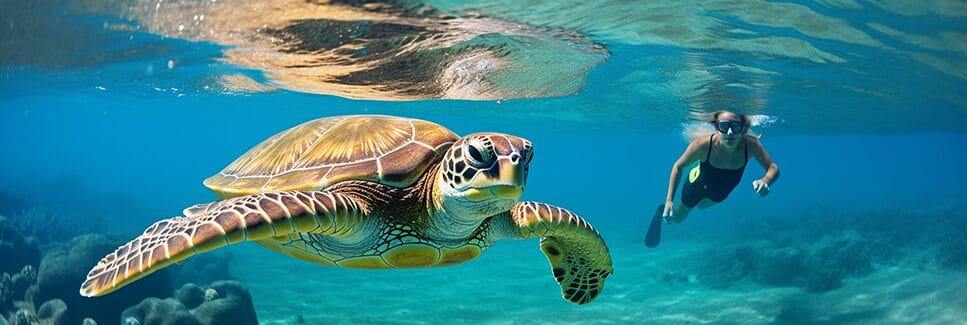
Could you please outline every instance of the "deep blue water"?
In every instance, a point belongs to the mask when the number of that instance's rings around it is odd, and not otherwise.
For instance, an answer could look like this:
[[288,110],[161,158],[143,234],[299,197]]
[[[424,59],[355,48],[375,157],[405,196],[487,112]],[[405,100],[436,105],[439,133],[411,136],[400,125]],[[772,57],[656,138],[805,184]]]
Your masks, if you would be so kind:
[[[385,271],[328,270],[243,244],[223,249],[234,254],[227,277],[247,285],[261,323],[296,323],[295,314],[310,322],[363,322],[416,323],[440,321],[514,323],[530,313],[555,313],[564,322],[754,323],[785,322],[947,323],[967,318],[959,288],[967,288],[967,216],[964,212],[967,124],[967,13],[964,2],[882,4],[824,1],[799,3],[746,1],[723,4],[607,2],[572,6],[535,0],[516,7],[500,1],[472,6],[437,1],[430,4],[459,14],[474,12],[505,21],[556,29],[536,34],[565,40],[547,45],[527,38],[507,40],[497,31],[486,42],[534,44],[536,53],[516,44],[503,52],[520,69],[574,72],[581,86],[572,94],[560,95],[567,87],[517,96],[464,99],[432,95],[424,99],[348,98],[305,90],[281,76],[291,71],[273,66],[264,70],[224,58],[238,46],[181,34],[134,9],[154,5],[134,2],[126,10],[83,3],[2,4],[0,84],[0,213],[23,219],[25,210],[45,211],[72,227],[43,237],[40,253],[83,232],[94,231],[131,239],[156,220],[178,215],[184,207],[218,199],[200,183],[263,139],[312,118],[349,114],[383,114],[425,119],[445,126],[461,135],[485,130],[514,134],[534,141],[535,155],[523,199],[558,204],[582,215],[600,231],[611,248],[616,270],[603,294],[585,310],[562,301],[533,240],[499,245],[475,262],[443,270]],[[681,133],[693,113],[723,108],[761,116],[769,122],[753,128],[783,173],[767,198],[756,198],[750,183],[764,172],[751,160],[741,183],[724,204],[692,214],[686,223],[666,227],[661,249],[648,250],[640,243],[651,214],[664,197],[671,166],[687,145]],[[304,283],[275,274],[284,271],[296,280],[314,276],[313,285],[325,285],[327,276],[345,277],[333,301],[382,306],[367,314],[326,314],[298,297],[321,297],[300,291]],[[260,93],[229,89],[217,81],[223,75],[242,75],[278,90]],[[503,89],[544,89],[513,72],[485,72]],[[819,290],[800,279],[819,269],[833,270],[841,286]],[[789,281],[770,280],[763,270],[799,255],[807,256],[785,271]],[[502,270],[501,262],[534,271],[535,280]],[[503,287],[511,294],[494,303],[481,289]],[[407,290],[411,304],[380,300],[381,295],[404,294],[393,290]],[[600,46],[607,51],[589,53],[568,35]],[[13,297],[0,304],[1,319],[14,314]],[[448,280],[474,277],[471,287],[448,287]],[[763,253],[745,263],[739,252],[746,246]],[[865,293],[889,296],[880,301],[857,303]],[[75,293],[80,283],[65,282],[63,291]],[[97,259],[69,266],[87,271]],[[538,305],[529,313],[513,307],[524,303]],[[737,279],[707,279],[733,271]],[[663,305],[661,301],[685,301],[687,306]],[[206,281],[224,279],[209,269]],[[655,280],[662,271],[674,280]],[[556,322],[546,315],[535,322]]]

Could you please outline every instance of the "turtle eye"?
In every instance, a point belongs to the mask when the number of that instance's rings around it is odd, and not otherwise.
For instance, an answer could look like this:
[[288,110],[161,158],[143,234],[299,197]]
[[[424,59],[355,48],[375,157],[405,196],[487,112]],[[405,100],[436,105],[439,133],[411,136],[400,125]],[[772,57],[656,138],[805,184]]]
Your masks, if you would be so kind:
[[470,159],[468,159],[471,165],[477,168],[485,168],[491,166],[493,162],[493,156],[491,152],[481,143],[475,141],[470,143],[466,147],[467,154]]

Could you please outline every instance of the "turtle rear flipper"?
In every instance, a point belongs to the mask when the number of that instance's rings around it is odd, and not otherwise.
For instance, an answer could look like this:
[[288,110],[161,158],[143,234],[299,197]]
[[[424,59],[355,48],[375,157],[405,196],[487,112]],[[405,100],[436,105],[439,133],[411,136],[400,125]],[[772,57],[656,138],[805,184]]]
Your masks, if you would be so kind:
[[89,297],[104,295],[173,263],[180,262],[194,255],[243,241],[253,241],[296,232],[312,232],[337,236],[344,235],[361,222],[365,213],[355,200],[343,194],[324,191],[300,192],[296,191],[258,194],[238,197],[209,204],[198,205],[185,209],[186,217],[177,217],[158,221],[146,229],[143,234],[104,257],[89,273],[80,290],[80,295]]
[[561,288],[564,299],[575,304],[586,304],[595,299],[603,288],[606,277],[613,273],[612,263],[609,251],[602,237],[581,217],[565,209],[538,202],[519,202],[509,213],[516,228],[513,233],[521,238],[541,238],[541,249],[547,257],[551,265],[553,274]]

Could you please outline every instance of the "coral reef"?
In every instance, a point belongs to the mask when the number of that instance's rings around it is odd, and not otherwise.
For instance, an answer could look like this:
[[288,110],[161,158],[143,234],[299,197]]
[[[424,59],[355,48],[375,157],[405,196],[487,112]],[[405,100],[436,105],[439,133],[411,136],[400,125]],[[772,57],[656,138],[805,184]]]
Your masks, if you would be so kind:
[[[223,322],[234,324],[258,324],[257,318],[251,296],[247,289],[244,285],[236,281],[216,281],[210,285],[210,288],[206,289],[205,302],[192,310],[204,324],[217,324]],[[214,294],[209,294],[210,290]]]
[[80,297],[77,289],[84,280],[87,272],[105,253],[113,250],[124,242],[102,235],[82,235],[71,240],[65,245],[52,249],[41,261],[36,283],[28,289],[27,299],[37,304],[55,299],[61,299],[70,309],[70,323],[80,323],[83,318],[89,317],[103,324],[111,324],[117,320],[120,313],[127,306],[146,297],[167,295],[172,289],[167,272],[161,270],[119,290],[103,297],[93,298]]
[[210,252],[196,256],[186,260],[180,265],[167,268],[171,277],[172,283],[175,287],[190,283],[209,283],[221,280],[230,280],[234,279],[230,272],[230,264],[234,256],[229,252],[216,251],[218,252]]
[[[106,253],[123,244],[122,240],[102,235],[92,234],[75,237],[65,244],[50,245],[46,255],[41,259],[38,247],[32,237],[24,237],[21,230],[5,219],[0,219],[0,251],[3,255],[0,277],[0,315],[11,315],[11,322],[39,322],[45,324],[77,324],[86,319],[104,324],[114,324],[126,307],[147,297],[161,297],[169,295],[172,291],[170,270],[176,270],[178,282],[209,281],[231,279],[228,268],[232,256],[228,254],[208,254],[192,260],[182,266],[160,270],[151,275],[106,296],[95,298],[85,298],[78,295],[77,288],[84,279],[88,270]],[[232,300],[231,305],[242,304],[251,306],[251,299],[244,288],[240,290],[229,285],[223,289],[213,285],[209,300],[216,301],[207,305],[207,310],[193,317],[199,321],[215,318],[226,318],[216,306]],[[197,308],[205,302],[205,291],[191,290],[200,302],[190,308]],[[57,219],[35,218],[30,220],[53,220]]]
[[[192,282],[209,283],[218,280],[232,279],[229,270],[232,255],[227,253],[207,254],[194,258],[181,265],[160,270],[136,282],[106,296],[94,298],[81,297],[77,290],[91,267],[106,254],[124,243],[121,239],[97,234],[73,236],[94,230],[100,223],[100,218],[65,218],[48,210],[28,206],[4,193],[0,193],[0,204],[9,201],[17,204],[0,206],[6,214],[0,214],[0,311],[0,325],[5,325],[8,321],[13,324],[117,324],[122,312],[132,304],[148,297],[165,297],[173,291],[172,280],[179,284]],[[244,323],[255,317],[248,291],[239,285],[240,289],[227,285],[213,283],[207,302],[204,290],[185,290],[196,296],[196,303],[189,308],[182,307],[187,313],[193,308],[204,308],[196,314],[188,314],[196,323],[206,324],[215,319],[235,319],[243,317],[239,322]],[[169,323],[178,323],[179,319],[163,314]],[[151,304],[163,309],[164,303],[155,302]]]
[[100,217],[73,217],[69,218],[46,209],[40,208],[29,208],[10,214],[3,222],[17,229],[25,237],[32,237],[41,243],[63,242],[75,236],[85,233],[95,232],[103,222]]
[[24,234],[14,223],[11,218],[0,215],[0,254],[3,258],[0,261],[0,273],[15,273],[22,269],[24,265],[39,266],[41,254],[36,240]]
[[184,285],[174,293],[174,298],[180,302],[189,309],[197,307],[206,301],[205,291],[193,283],[189,283]]
[[[805,249],[804,259],[800,267],[803,272],[796,274],[798,279],[794,283],[802,285],[808,292],[824,292],[842,287],[841,279],[852,276],[863,276],[872,272],[872,267],[874,244],[852,231],[847,231],[835,236],[826,236],[819,242]],[[768,259],[763,263],[770,263]]]
[[236,324],[258,324],[254,308],[249,292],[241,283],[234,281],[215,281],[207,289],[191,284],[187,284],[177,291],[174,298],[159,299],[155,298],[147,298],[137,305],[126,310],[121,314],[122,324]]
[[28,310],[24,309],[20,309],[9,318],[8,322],[12,325],[29,325],[40,324],[40,319],[32,312]]
[[42,324],[56,325],[63,324],[69,324],[68,311],[67,305],[62,299],[54,299],[45,302],[38,310],[37,315]]
[[22,301],[28,288],[36,281],[37,275],[33,267],[29,265],[25,265],[21,271],[12,275],[4,272],[0,277],[0,311],[7,309],[14,309],[14,301]]
[[185,306],[175,299],[171,298],[161,299],[152,297],[145,299],[140,303],[122,312],[121,317],[123,325],[136,325],[147,324],[170,325],[202,325],[201,321]]
[[872,272],[874,265],[914,267],[920,269],[938,269],[967,272],[967,211],[961,203],[915,210],[905,209],[887,209],[868,211],[848,211],[817,206],[812,210],[789,216],[763,215],[743,215],[734,219],[708,223],[703,226],[711,228],[689,230],[705,235],[704,240],[717,240],[742,244],[728,244],[708,250],[690,258],[686,263],[695,274],[698,282],[711,288],[725,288],[743,280],[769,286],[799,286],[809,292],[824,292],[841,287],[844,279],[863,276]]
[[872,272],[873,251],[872,242],[861,237],[854,231],[845,231],[837,234],[826,236],[814,244],[802,243],[793,246],[777,245],[774,241],[752,245],[725,246],[706,250],[697,258],[693,268],[698,282],[706,286],[718,289],[730,287],[740,280],[749,279],[759,284],[771,286],[795,286],[804,288],[807,292],[825,292],[841,287],[843,279],[852,276],[862,276]]
[[755,249],[748,246],[731,246],[720,248],[710,249],[701,254],[701,256],[696,260],[700,263],[696,266],[699,271],[696,276],[696,280],[700,283],[712,288],[720,289],[729,287],[749,274]]

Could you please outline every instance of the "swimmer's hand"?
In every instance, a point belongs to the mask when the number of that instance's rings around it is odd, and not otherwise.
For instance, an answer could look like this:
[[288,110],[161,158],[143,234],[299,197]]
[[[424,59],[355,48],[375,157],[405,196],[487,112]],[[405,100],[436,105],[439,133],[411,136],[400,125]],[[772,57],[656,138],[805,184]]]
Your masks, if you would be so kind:
[[667,201],[664,205],[664,209],[662,214],[663,218],[666,223],[671,224],[671,219],[673,215],[674,207],[674,203],[671,201]]
[[764,197],[769,194],[770,190],[770,188],[768,184],[764,181],[760,179],[756,179],[758,180],[753,181],[752,184],[755,191],[758,196],[763,197]]

